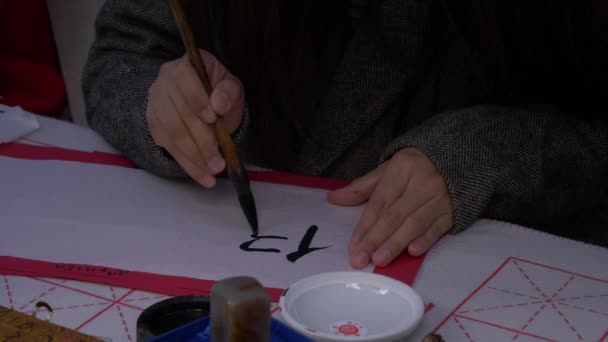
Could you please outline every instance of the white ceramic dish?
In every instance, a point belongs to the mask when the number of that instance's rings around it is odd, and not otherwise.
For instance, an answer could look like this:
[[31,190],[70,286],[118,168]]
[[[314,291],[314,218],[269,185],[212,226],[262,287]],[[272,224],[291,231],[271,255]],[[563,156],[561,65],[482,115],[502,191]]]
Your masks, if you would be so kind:
[[424,307],[421,297],[408,285],[385,276],[363,272],[332,272],[315,275],[296,282],[285,291],[281,297],[279,303],[284,320],[291,327],[317,341],[327,342],[348,341],[370,342],[387,341],[401,341],[417,327],[423,317]]

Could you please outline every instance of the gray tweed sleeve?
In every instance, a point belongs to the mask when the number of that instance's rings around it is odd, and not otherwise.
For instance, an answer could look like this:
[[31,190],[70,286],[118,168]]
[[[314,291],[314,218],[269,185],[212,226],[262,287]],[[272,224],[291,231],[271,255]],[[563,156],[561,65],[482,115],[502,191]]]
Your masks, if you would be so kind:
[[[149,0],[145,1],[117,0],[107,0],[100,12],[95,23],[96,36],[90,51],[88,60],[83,71],[82,86],[85,99],[87,118],[91,127],[98,132],[110,143],[138,166],[160,176],[172,178],[183,178],[188,177],[179,164],[163,149],[155,144],[150,134],[145,117],[149,87],[155,80],[163,63],[181,57],[185,52],[168,1]],[[238,140],[243,136],[250,117],[245,113],[243,122],[235,136]]]
[[524,225],[535,226],[568,217],[593,206],[600,201],[608,169],[608,129],[606,123],[592,120],[584,121],[554,110],[533,110],[492,106],[478,106],[444,113],[431,118],[396,139],[388,148],[383,156],[383,161],[402,148],[413,147],[420,149],[433,161],[446,180],[455,212],[455,223],[451,233],[462,231],[480,217],[513,222]]

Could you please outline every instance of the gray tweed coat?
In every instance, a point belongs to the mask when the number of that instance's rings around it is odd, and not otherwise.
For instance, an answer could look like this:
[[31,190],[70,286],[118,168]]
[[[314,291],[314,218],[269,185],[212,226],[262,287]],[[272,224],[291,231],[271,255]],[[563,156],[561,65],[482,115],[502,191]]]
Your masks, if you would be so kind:
[[[356,31],[348,44],[329,91],[318,108],[307,121],[314,123],[308,129],[299,155],[295,156],[287,170],[308,175],[352,179],[373,169],[397,151],[406,147],[416,147],[428,155],[446,179],[455,210],[454,232],[461,231],[480,217],[498,219],[536,227],[557,227],[558,222],[578,222],[600,202],[608,168],[608,130],[606,126],[582,121],[546,106],[508,108],[480,103],[479,94],[483,93],[479,67],[475,68],[474,58],[461,37],[450,31],[442,63],[432,76],[415,82],[416,70],[414,60],[422,54],[429,1],[417,0],[376,1],[368,14],[376,17],[385,44],[398,53],[384,53],[376,39]],[[155,79],[162,63],[183,56],[184,50],[166,0],[107,0],[96,21],[96,37],[82,78],[90,125],[139,166],[163,177],[186,177],[182,169],[152,141],[144,118],[148,88]],[[244,149],[255,148],[255,143],[247,140],[249,121],[266,119],[262,113],[254,117],[246,113],[244,122],[237,135]],[[604,226],[599,238],[594,232],[592,240],[608,245],[608,227]],[[576,235],[581,225],[565,228],[565,235]]]

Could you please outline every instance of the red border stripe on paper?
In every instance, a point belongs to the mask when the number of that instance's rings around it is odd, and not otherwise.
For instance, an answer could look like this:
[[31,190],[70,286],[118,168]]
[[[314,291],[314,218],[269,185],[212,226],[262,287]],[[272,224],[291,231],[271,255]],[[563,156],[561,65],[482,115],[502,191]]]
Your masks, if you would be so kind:
[[[55,264],[48,262],[0,256],[0,274],[34,276],[40,276],[64,278],[138,289],[161,294],[172,295],[180,295],[202,293],[209,293],[213,281],[140,272],[128,272],[129,276],[118,278],[104,277],[73,273],[69,274],[55,270]],[[89,152],[50,146],[41,146],[18,143],[0,144],[0,156],[4,156],[21,159],[70,161],[130,168],[134,169],[135,165],[123,156],[111,153],[95,151]],[[251,180],[261,182],[331,190],[339,189],[349,183],[341,180],[303,176],[285,172],[273,171],[248,171]],[[424,257],[415,257],[404,255],[395,260],[387,267],[376,267],[373,272],[390,277],[410,285],[414,282],[416,275],[424,260]],[[272,299],[279,299],[281,289],[269,289]]]

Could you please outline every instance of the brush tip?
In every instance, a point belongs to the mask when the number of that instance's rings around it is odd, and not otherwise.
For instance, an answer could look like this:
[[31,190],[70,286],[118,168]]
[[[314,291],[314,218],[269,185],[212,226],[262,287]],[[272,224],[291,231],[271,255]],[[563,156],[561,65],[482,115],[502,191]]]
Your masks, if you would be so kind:
[[248,222],[252,229],[253,234],[257,235],[259,230],[258,224],[257,211],[253,196],[250,191],[248,194],[243,194],[238,196],[242,208]]

